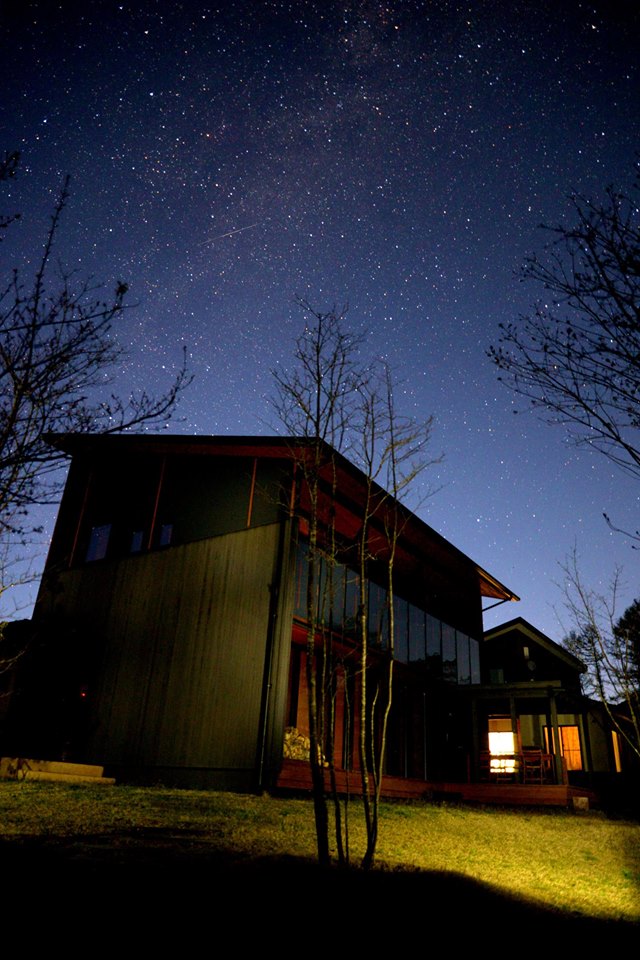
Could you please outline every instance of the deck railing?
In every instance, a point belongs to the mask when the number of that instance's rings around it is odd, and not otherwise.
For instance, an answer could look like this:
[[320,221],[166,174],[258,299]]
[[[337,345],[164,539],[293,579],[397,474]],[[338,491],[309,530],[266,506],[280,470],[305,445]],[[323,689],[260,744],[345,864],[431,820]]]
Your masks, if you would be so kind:
[[480,756],[480,778],[482,782],[505,783],[547,784],[556,783],[554,761],[553,755],[539,750],[523,750],[522,752],[507,754],[493,754],[488,751],[483,751]]

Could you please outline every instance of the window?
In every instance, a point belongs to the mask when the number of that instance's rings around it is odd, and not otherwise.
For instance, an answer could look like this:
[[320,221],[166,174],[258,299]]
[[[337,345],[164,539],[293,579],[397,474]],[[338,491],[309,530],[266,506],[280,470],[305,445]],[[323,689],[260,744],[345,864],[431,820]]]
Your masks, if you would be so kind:
[[173,524],[163,524],[160,529],[159,542],[159,546],[169,546],[171,543],[173,532]]
[[478,641],[473,638],[470,638],[470,654],[471,676],[471,684],[479,684],[481,680],[479,645]]
[[[581,753],[579,730],[577,725],[559,725],[560,741],[560,752],[565,761],[567,771],[583,769]],[[553,741],[552,737],[552,733],[549,727],[545,726],[544,731],[546,751],[550,753],[553,752],[552,745]]]
[[405,663],[409,660],[408,640],[409,608],[408,602],[399,597],[393,596],[394,620],[394,650],[393,655],[395,660]]
[[136,530],[132,532],[130,546],[130,553],[138,553],[142,551],[143,546],[144,534],[142,530]]
[[457,665],[456,634],[454,628],[445,623],[442,623],[442,650],[443,678],[448,681],[453,683],[457,683]]
[[425,663],[425,613],[419,608],[410,604],[409,611],[409,661]]
[[369,639],[371,643],[382,648],[386,649],[388,645],[388,615],[386,590],[371,580],[368,589],[368,601],[369,605],[368,620]]
[[342,626],[344,618],[345,592],[345,568],[342,564],[334,563],[329,568],[328,585],[327,583],[328,595],[328,601],[327,605],[331,607],[330,624],[333,630],[340,630]]
[[620,734],[615,730],[611,730],[612,736],[614,758],[615,772],[622,773],[621,750]]
[[490,758],[490,772],[497,774],[516,774],[516,760],[515,756],[516,750],[515,737],[512,727],[511,717],[489,717],[488,725],[489,729],[488,733]]
[[307,616],[307,593],[308,571],[309,564],[308,555],[308,545],[303,541],[298,547],[296,570],[296,591],[294,605],[294,613],[305,620]]
[[567,770],[582,770],[582,764],[579,731],[577,724],[569,726],[560,726],[561,740],[561,749],[567,765]]
[[92,527],[85,560],[90,562],[102,559],[106,557],[112,524],[106,524]]
[[469,647],[469,637],[460,632],[456,631],[457,670],[457,679],[459,685],[465,685],[471,683],[471,667]]
[[441,625],[440,621],[427,613],[426,620],[427,648],[427,660],[430,672],[435,677],[440,677],[442,673]]
[[[400,663],[426,665],[425,673],[453,684],[466,685],[480,682],[479,642],[425,611],[423,607],[410,602],[399,594],[393,594],[394,632],[394,659]],[[325,626],[348,641],[359,639],[359,613],[361,598],[359,574],[346,564],[330,562],[317,550],[313,581],[318,627]],[[367,578],[364,585],[367,608],[367,639],[372,648],[388,651],[390,611],[387,588]],[[307,589],[310,567],[308,542],[301,540],[298,545],[294,607],[295,617],[307,620]],[[171,524],[161,527],[160,546],[167,545],[171,538]]]
[[358,575],[347,567],[346,571],[345,588],[345,604],[344,629],[345,633],[351,634],[355,633],[358,627],[358,613],[360,597],[360,583]]

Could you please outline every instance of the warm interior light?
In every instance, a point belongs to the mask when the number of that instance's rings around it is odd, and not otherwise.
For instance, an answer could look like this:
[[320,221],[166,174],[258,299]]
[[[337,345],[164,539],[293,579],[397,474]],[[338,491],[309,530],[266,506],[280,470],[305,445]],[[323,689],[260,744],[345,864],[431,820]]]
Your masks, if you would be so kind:
[[[516,769],[516,763],[514,755],[515,751],[515,738],[512,730],[493,730],[489,729],[489,750],[491,755],[490,764],[490,771],[496,773],[515,773]],[[505,726],[504,721],[490,721],[490,726]]]

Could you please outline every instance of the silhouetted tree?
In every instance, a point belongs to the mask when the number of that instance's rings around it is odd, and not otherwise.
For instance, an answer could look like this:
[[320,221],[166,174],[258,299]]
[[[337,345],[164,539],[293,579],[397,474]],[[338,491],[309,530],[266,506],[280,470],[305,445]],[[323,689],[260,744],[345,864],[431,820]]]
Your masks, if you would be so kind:
[[[302,301],[309,322],[294,348],[294,369],[275,372],[276,410],[281,422],[294,439],[305,438],[296,466],[306,488],[308,506],[304,518],[307,534],[306,609],[306,679],[308,691],[310,756],[319,862],[329,863],[329,821],[325,772],[328,768],[335,815],[335,833],[339,861],[349,861],[347,808],[343,819],[336,791],[334,747],[334,699],[337,673],[349,669],[356,680],[359,772],[367,839],[362,863],[367,869],[373,865],[378,837],[379,806],[388,722],[392,701],[394,642],[394,561],[404,517],[398,501],[429,462],[424,455],[431,431],[431,417],[423,423],[398,416],[394,404],[392,378],[386,365],[360,361],[362,341],[347,334],[343,327],[345,312],[319,313]],[[334,608],[334,569],[340,562],[348,565],[358,573],[357,645],[350,654],[336,659],[329,612]],[[358,542],[346,548],[336,535],[337,452],[348,455],[362,468],[366,482],[364,501],[358,504]],[[377,668],[373,676],[367,617],[370,562],[387,567],[388,643],[383,658],[376,652]],[[378,535],[375,555],[371,553],[370,532],[373,521],[385,534]]]
[[[16,268],[0,289],[0,550],[10,539],[24,536],[28,511],[33,505],[54,502],[60,491],[59,465],[62,455],[46,441],[49,433],[87,431],[109,433],[164,424],[170,417],[181,393],[190,381],[183,355],[181,367],[169,389],[158,397],[142,391],[127,398],[104,394],[104,389],[127,352],[117,338],[117,322],[123,311],[127,285],[118,282],[114,294],[106,297],[91,283],[54,267],[54,248],[69,195],[67,177],[54,209],[34,274],[26,280]],[[17,174],[18,154],[7,155],[0,165],[0,181],[7,181]],[[19,217],[16,213],[0,219],[0,230],[4,230]]]
[[640,696],[640,600],[635,600],[627,609],[617,623],[614,629],[614,633],[620,650],[624,653],[624,660],[630,679],[630,685],[636,689],[636,696]]
[[[362,506],[358,550],[359,586],[360,590],[359,619],[360,692],[359,705],[359,761],[367,844],[362,864],[368,870],[374,863],[379,831],[379,812],[389,719],[393,701],[393,682],[396,632],[395,621],[395,565],[397,549],[406,519],[400,501],[425,469],[438,462],[440,458],[427,458],[427,446],[431,438],[432,417],[423,421],[399,415],[395,405],[393,377],[387,365],[381,364],[359,391],[359,437],[355,447],[356,458],[362,465],[366,480],[366,495]],[[381,561],[386,574],[388,645],[378,670],[374,673],[369,670],[370,626],[367,619],[369,582],[369,563],[373,560]],[[370,552],[369,535],[373,521],[383,528],[383,545],[379,544],[375,555]]]
[[628,194],[610,188],[601,204],[576,195],[571,200],[575,225],[546,228],[553,240],[542,258],[532,257],[524,265],[522,277],[541,286],[544,294],[532,313],[515,322],[502,325],[499,344],[488,352],[510,388],[530,401],[532,407],[547,421],[564,425],[574,440],[598,450],[640,479],[640,238],[639,181]]
[[584,692],[601,702],[613,727],[626,742],[630,749],[640,758],[640,600],[635,601],[618,619],[616,612],[619,576],[615,576],[608,595],[599,594],[585,586],[580,576],[575,552],[564,566],[566,605],[574,626],[563,643],[586,664],[587,672],[583,679]]
[[[274,408],[282,425],[293,438],[303,438],[306,442],[295,464],[305,486],[308,504],[305,520],[307,524],[306,619],[306,673],[311,770],[318,860],[323,866],[330,862],[329,835],[329,820],[324,766],[328,742],[331,763],[332,738],[328,729],[331,723],[329,690],[332,647],[322,611],[331,601],[332,573],[336,558],[334,517],[322,492],[323,478],[330,477],[335,487],[336,467],[331,461],[333,451],[344,449],[354,411],[355,395],[365,376],[356,358],[358,342],[342,329],[344,312],[317,313],[305,300],[299,302],[307,318],[304,331],[295,342],[292,369],[274,371],[275,389]],[[339,804],[335,804],[340,859],[344,858]],[[328,566],[330,576],[321,584],[321,569]]]
[[[186,370],[186,352],[175,378],[165,393],[154,397],[143,390],[126,398],[113,394],[104,396],[105,389],[127,352],[116,338],[117,322],[123,311],[127,285],[118,282],[114,294],[106,297],[91,283],[54,267],[54,248],[69,195],[67,177],[54,208],[34,274],[27,279],[15,268],[0,288],[0,595],[31,578],[23,554],[35,531],[27,518],[33,506],[55,502],[61,492],[63,455],[47,441],[51,433],[90,431],[112,433],[165,424],[191,377]],[[11,670],[22,653],[7,641],[0,646],[0,673]],[[0,161],[0,183],[13,179],[19,168],[19,155],[13,152]],[[5,240],[7,228],[21,217],[16,213],[0,216],[0,241]]]

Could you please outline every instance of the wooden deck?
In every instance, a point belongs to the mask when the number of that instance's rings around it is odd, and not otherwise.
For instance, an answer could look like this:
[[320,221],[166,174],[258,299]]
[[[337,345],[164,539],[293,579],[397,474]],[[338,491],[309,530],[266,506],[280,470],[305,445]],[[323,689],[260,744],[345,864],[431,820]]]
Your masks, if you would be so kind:
[[[567,785],[545,784],[493,783],[459,783],[431,782],[384,776],[382,793],[385,798],[441,800],[513,806],[591,806],[598,801],[595,792]],[[284,760],[276,785],[278,789],[311,792],[310,768],[306,761],[294,760]],[[337,771],[338,792],[356,794],[361,792],[358,770],[349,772]],[[329,777],[327,771],[326,782],[329,789]]]

